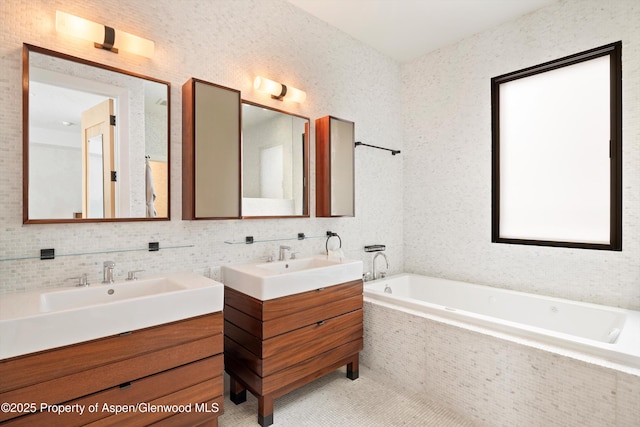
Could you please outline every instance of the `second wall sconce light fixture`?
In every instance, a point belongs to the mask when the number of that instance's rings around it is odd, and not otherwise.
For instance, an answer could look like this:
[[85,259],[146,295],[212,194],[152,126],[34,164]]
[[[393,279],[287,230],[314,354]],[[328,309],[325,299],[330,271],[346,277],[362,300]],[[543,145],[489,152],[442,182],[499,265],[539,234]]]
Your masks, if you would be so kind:
[[254,89],[270,94],[273,99],[277,99],[281,101],[284,99],[295,102],[300,103],[304,102],[306,98],[306,93],[303,91],[293,87],[282,84],[260,76],[257,76],[254,81]]
[[153,57],[155,45],[153,41],[137,36],[100,24],[60,11],[56,11],[56,30],[88,41],[93,41],[96,48],[101,48],[118,54],[119,49],[149,58]]

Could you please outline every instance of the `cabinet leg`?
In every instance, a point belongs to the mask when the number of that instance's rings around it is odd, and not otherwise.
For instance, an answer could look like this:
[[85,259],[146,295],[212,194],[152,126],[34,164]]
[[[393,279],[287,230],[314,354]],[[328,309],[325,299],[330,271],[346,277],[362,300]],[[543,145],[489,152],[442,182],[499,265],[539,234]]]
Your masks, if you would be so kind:
[[269,396],[260,396],[258,399],[259,406],[258,411],[258,420],[259,424],[263,427],[269,426],[273,424],[273,407],[274,399]]
[[354,380],[358,378],[359,378],[359,354],[356,354],[351,362],[347,364],[347,378]]
[[230,399],[233,403],[237,405],[242,403],[246,401],[247,396],[246,395],[246,390],[243,385],[242,385],[232,377],[230,375]]

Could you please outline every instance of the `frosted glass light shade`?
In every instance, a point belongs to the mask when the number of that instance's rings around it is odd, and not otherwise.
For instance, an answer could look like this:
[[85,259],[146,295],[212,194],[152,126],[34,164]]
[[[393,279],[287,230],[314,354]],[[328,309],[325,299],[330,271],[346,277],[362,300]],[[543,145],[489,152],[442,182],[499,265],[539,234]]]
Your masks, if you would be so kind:
[[306,97],[306,93],[303,91],[293,87],[288,86],[287,92],[286,99],[291,101],[294,102],[301,103],[305,101]]
[[[64,33],[85,40],[100,44],[105,43],[105,26],[61,11],[56,11],[56,31]],[[153,57],[155,45],[153,41],[118,30],[114,30],[115,34],[113,48],[117,50],[121,49],[125,51],[149,58]]]
[[104,39],[104,26],[94,22],[60,11],[56,11],[56,30],[58,31],[84,40],[101,43]]
[[[295,102],[300,103],[304,102],[306,98],[306,92],[291,86],[287,86],[269,79],[259,76],[254,79],[254,89],[270,94],[273,97],[280,100],[284,99]],[[287,90],[283,96],[283,88]]]
[[281,84],[266,78],[259,76],[254,79],[254,89],[267,93],[272,94],[276,96],[280,94],[282,90],[282,86]]

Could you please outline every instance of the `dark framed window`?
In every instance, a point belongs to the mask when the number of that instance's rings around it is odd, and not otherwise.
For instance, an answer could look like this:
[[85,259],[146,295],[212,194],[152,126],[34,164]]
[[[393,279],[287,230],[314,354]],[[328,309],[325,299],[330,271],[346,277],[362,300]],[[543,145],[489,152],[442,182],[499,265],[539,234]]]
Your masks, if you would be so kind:
[[622,250],[622,102],[621,41],[532,67],[491,78],[492,109],[492,242],[612,250]]

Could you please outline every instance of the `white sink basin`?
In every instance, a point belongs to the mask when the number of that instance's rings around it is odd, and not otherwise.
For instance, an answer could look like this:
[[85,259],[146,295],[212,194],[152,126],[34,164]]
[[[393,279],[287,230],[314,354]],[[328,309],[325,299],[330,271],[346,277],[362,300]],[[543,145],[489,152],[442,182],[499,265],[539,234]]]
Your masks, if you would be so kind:
[[263,301],[330,286],[362,278],[362,261],[329,259],[325,256],[267,263],[252,263],[226,266],[222,266],[222,280],[225,285],[231,288]]
[[7,358],[99,338],[220,311],[223,307],[223,284],[193,273],[172,273],[133,281],[119,281],[113,284],[92,284],[87,287],[59,288],[0,296],[0,359]]
[[168,279],[164,278],[151,279],[123,282],[118,282],[110,285],[102,284],[94,286],[84,287],[78,287],[71,289],[42,293],[40,299],[40,311],[45,312],[63,310],[104,303],[108,303],[131,298],[148,297],[187,289],[179,284]]

